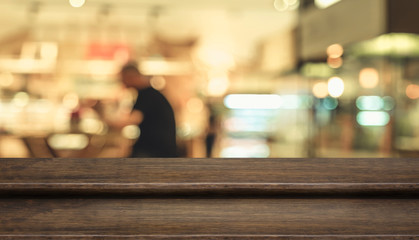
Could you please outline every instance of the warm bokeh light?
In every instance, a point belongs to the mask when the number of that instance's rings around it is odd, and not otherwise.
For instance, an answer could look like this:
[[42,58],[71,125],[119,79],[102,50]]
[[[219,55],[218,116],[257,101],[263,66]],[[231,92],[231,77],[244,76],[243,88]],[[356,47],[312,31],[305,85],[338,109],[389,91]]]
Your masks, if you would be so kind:
[[419,86],[415,84],[409,84],[406,88],[406,96],[411,99],[418,99],[419,97]]
[[79,129],[84,132],[86,133],[93,134],[100,134],[103,132],[104,128],[102,121],[92,118],[83,118],[79,124]]
[[281,98],[279,95],[271,94],[232,94],[227,96],[226,96],[224,100],[224,104],[227,108],[232,109],[279,109],[281,106]]
[[377,86],[379,81],[379,75],[377,70],[373,68],[365,68],[360,71],[359,78],[360,85],[364,88],[373,88]]
[[166,79],[164,77],[160,76],[155,76],[150,79],[150,83],[153,88],[157,90],[163,90],[165,88],[166,84]]
[[125,138],[130,139],[136,139],[140,136],[141,132],[139,127],[136,125],[127,125],[129,126],[125,126],[122,130],[122,134]]
[[329,79],[328,84],[328,91],[330,95],[331,96],[336,98],[341,96],[343,94],[344,90],[344,83],[342,79],[338,77],[333,77]]
[[343,65],[343,61],[341,57],[336,58],[328,57],[327,62],[329,66],[329,67],[334,68],[339,68]]
[[338,58],[342,56],[344,51],[342,45],[338,44],[333,44],[328,47],[326,52],[327,52],[328,57],[333,58]]
[[89,143],[89,138],[84,134],[54,134],[47,139],[48,143],[53,149],[62,150],[80,150],[86,148]]
[[318,98],[323,98],[327,97],[329,93],[328,92],[328,87],[327,83],[323,82],[318,82],[314,84],[312,91],[314,96]]
[[58,47],[56,43],[52,43],[46,42],[47,43],[42,43],[40,51],[40,55],[42,59],[46,59],[50,60],[52,59],[56,59],[58,55]]
[[188,111],[192,112],[193,113],[201,113],[204,108],[204,104],[202,100],[198,98],[192,98],[187,101],[187,107]]
[[77,8],[81,7],[85,4],[85,0],[69,0],[70,5],[73,7]]

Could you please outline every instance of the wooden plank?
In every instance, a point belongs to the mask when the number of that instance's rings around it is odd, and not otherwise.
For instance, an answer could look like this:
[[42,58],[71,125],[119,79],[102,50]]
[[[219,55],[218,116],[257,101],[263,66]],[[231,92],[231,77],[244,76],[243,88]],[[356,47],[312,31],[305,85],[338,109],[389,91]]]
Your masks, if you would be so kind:
[[58,192],[95,194],[102,193],[123,194],[184,193],[188,192],[193,194],[220,193],[290,194],[315,193],[329,194],[346,193],[402,193],[417,194],[419,189],[419,159],[259,159],[131,159],[0,159],[0,194],[13,192],[18,193],[34,193],[38,192],[51,193]]
[[384,235],[393,236],[414,235],[419,236],[419,205],[417,199],[272,199],[143,199],[139,198],[127,199],[102,199],[98,198],[86,199],[32,199],[0,199],[0,235],[26,235],[30,234],[37,235],[45,234],[58,235],[200,235],[250,235],[291,235]]

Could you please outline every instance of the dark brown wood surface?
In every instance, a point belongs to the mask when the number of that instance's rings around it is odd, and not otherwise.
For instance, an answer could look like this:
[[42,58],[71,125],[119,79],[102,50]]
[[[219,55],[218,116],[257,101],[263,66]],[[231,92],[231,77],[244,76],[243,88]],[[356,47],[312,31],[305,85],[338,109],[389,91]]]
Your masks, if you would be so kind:
[[419,159],[0,159],[0,239],[271,239],[419,239]]

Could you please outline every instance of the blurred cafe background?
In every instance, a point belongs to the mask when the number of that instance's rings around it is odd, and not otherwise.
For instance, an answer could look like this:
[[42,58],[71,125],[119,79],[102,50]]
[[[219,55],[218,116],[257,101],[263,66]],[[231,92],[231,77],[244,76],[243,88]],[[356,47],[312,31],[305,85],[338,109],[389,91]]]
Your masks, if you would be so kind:
[[135,91],[123,88],[118,78],[119,69],[127,60],[136,60],[142,72],[151,77],[151,85],[165,95],[173,107],[176,116],[178,151],[180,157],[274,157],[419,157],[419,37],[418,16],[419,1],[408,0],[119,0],[0,0],[0,158],[40,157],[68,157],[73,158],[124,157],[128,155],[132,144],[141,133],[137,126],[127,126],[120,130],[107,126],[104,120],[130,110],[136,98]]

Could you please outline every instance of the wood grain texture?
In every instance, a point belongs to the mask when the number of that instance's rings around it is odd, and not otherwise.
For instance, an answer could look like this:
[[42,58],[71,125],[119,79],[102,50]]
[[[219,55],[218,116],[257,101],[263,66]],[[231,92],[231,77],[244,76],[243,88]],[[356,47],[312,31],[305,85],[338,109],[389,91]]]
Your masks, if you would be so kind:
[[0,239],[419,239],[419,159],[0,159]]
[[0,208],[2,213],[0,217],[0,234],[18,233],[23,234],[87,234],[122,235],[137,234],[156,235],[160,234],[167,235],[209,235],[213,234],[250,235],[297,235],[303,233],[309,235],[370,235],[419,234],[419,206],[417,200],[405,199],[323,199],[7,199],[0,201]]
[[128,159],[0,159],[0,193],[21,192],[19,193],[42,192],[50,193],[62,191],[80,193],[110,193],[114,194],[123,193],[142,194],[163,193],[167,194],[180,193],[205,194],[226,193],[283,194],[322,193],[370,193],[379,192],[383,193],[402,192],[418,193],[419,187],[419,161],[415,159],[179,159]]

